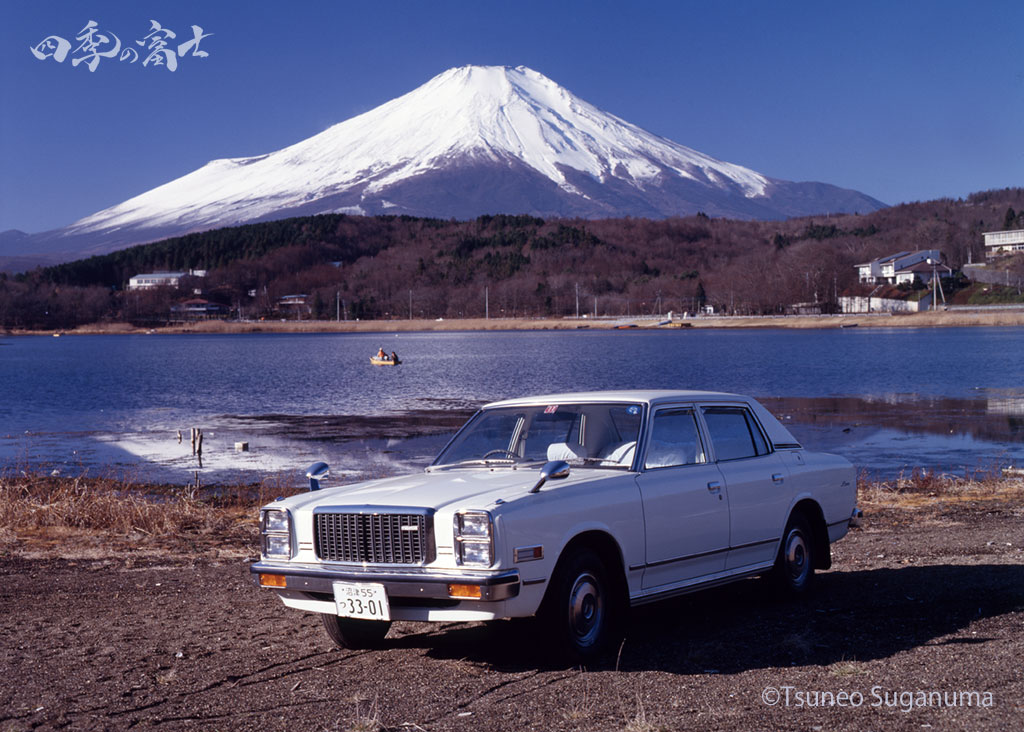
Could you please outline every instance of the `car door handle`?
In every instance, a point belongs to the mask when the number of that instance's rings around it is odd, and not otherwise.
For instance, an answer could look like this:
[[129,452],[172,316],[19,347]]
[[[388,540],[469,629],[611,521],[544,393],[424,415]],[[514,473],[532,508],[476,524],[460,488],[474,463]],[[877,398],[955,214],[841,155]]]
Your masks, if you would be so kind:
[[780,484],[784,482],[784,475],[777,473],[772,475],[772,482]]
[[716,481],[712,481],[707,484],[707,489],[711,492],[721,491],[721,483]]

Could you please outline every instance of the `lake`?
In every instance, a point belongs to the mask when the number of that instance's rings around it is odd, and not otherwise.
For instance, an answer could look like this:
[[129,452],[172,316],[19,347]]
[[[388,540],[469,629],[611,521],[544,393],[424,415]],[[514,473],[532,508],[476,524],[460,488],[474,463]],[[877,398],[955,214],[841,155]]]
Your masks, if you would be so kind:
[[[872,476],[893,477],[917,468],[961,473],[1024,464],[1024,329],[1014,328],[908,329],[834,329],[825,330],[523,331],[368,334],[127,335],[2,338],[0,344],[0,459],[5,470],[31,469],[95,475],[111,472],[184,485],[199,471],[203,482],[250,482],[271,475],[298,480],[308,463],[323,458],[346,480],[421,468],[442,447],[459,422],[481,403],[499,398],[558,391],[630,388],[706,389],[750,394],[763,400],[809,448],[841,453]],[[368,357],[380,348],[397,352],[404,363],[396,367],[372,367]],[[190,426],[204,429],[203,465],[200,469],[187,442]],[[250,443],[248,453],[233,449],[240,440]]]

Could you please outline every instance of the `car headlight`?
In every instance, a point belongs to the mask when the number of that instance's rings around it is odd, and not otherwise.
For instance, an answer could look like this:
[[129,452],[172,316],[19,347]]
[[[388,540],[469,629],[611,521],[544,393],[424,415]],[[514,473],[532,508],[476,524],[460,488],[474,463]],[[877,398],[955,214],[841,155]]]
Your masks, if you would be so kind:
[[268,509],[261,511],[260,527],[261,531],[261,553],[265,558],[280,559],[291,559],[292,555],[291,526],[290,517],[287,511],[283,510]]
[[456,552],[456,560],[459,565],[465,565],[485,567],[491,566],[494,562],[493,539],[493,523],[491,517],[487,512],[479,511],[466,511],[455,514],[454,519],[454,536]]

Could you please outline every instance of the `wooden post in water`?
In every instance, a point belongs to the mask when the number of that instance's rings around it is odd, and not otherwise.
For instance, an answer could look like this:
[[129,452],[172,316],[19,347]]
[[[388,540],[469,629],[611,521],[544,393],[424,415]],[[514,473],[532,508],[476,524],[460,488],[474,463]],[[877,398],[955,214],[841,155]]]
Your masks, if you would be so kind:
[[197,428],[196,431],[198,435],[196,454],[198,458],[199,467],[202,468],[202,452],[203,434],[202,430]]

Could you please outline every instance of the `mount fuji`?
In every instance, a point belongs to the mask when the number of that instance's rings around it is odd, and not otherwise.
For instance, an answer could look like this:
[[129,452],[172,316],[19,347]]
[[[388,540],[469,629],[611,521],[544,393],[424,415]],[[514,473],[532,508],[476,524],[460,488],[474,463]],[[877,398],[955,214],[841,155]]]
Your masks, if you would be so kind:
[[706,155],[646,131],[586,102],[541,74],[526,67],[464,66],[443,72],[415,90],[284,149],[253,157],[214,160],[193,172],[57,230],[31,235],[11,231],[0,236],[0,255],[48,254],[60,260],[116,250],[133,244],[232,225],[321,213],[394,214],[464,219],[495,213],[594,218],[627,216],[660,218],[698,213],[742,219],[775,219],[826,212],[870,212],[886,205],[862,193],[822,183],[783,181]]

